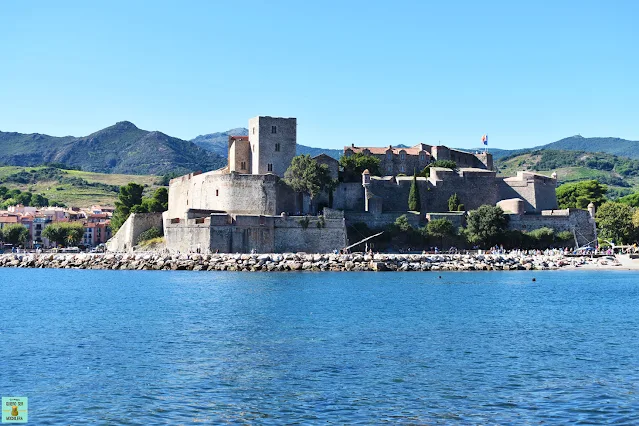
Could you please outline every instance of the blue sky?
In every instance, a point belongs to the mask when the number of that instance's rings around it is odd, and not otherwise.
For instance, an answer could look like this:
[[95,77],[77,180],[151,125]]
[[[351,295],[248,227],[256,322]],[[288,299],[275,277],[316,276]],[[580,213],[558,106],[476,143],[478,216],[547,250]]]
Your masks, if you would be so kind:
[[639,34],[637,1],[494,1],[386,1],[124,1],[93,2],[5,0],[0,3],[0,131],[81,136],[126,119],[147,130],[158,130],[183,139],[236,127],[246,127],[248,118],[257,115],[298,117],[298,143],[335,149],[351,144],[376,146],[424,142],[466,148],[479,147],[482,134],[489,133],[490,147],[510,149],[545,144],[571,135],[620,137],[639,141]]

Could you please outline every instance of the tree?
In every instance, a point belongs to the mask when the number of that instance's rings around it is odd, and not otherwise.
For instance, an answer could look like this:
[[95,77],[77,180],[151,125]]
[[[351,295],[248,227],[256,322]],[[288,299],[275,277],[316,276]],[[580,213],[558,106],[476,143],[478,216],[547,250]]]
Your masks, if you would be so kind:
[[534,242],[537,247],[544,249],[552,246],[555,241],[555,234],[554,229],[546,227],[542,227],[529,232],[528,235]]
[[417,184],[416,175],[414,174],[410,189],[408,200],[408,211],[421,211],[421,204],[420,197],[419,188]]
[[428,222],[427,227],[426,226],[428,235],[435,237],[440,239],[440,246],[444,247],[443,246],[443,239],[447,236],[451,236],[455,234],[455,230],[454,226],[451,221],[445,218],[439,219],[434,219]]
[[159,212],[163,212],[168,210],[168,191],[166,187],[156,189],[156,190],[153,196],[149,198],[145,197],[142,200],[141,207],[134,206],[130,209],[131,213]]
[[636,209],[634,213],[632,219],[632,223],[636,230],[639,230],[639,209]]
[[461,211],[463,207],[463,204],[461,204],[461,201],[457,193],[454,193],[448,200],[448,205],[449,211]]
[[84,233],[84,226],[82,223],[75,222],[71,223],[63,223],[63,225],[66,230],[66,243],[70,246],[77,246],[81,241],[83,237]]
[[49,200],[45,197],[39,194],[36,194],[32,196],[31,201],[31,206],[38,207],[44,207],[49,205]]
[[402,232],[409,232],[413,230],[413,228],[410,224],[406,215],[405,214],[400,216],[395,221],[393,226]]
[[639,193],[635,193],[619,198],[617,201],[621,203],[627,204],[633,207],[639,207]]
[[467,221],[467,225],[466,232],[469,242],[483,246],[491,246],[496,244],[503,235],[506,228],[508,219],[504,214],[503,210],[499,206],[482,205],[476,210],[470,212]]
[[318,163],[310,157],[310,154],[295,156],[285,173],[284,180],[294,191],[309,194],[312,199],[316,197],[320,192],[326,189],[330,186],[332,180],[330,176],[330,172],[327,165]]
[[0,233],[4,241],[15,246],[20,246],[25,244],[28,238],[29,234],[28,228],[21,224],[10,224],[1,229],[0,228]]
[[142,204],[142,195],[144,188],[140,185],[132,182],[122,187],[121,185],[118,199],[115,203],[116,207],[111,220],[111,226],[114,232],[116,232],[128,218],[131,212],[131,207]]
[[340,165],[343,169],[343,180],[346,182],[355,182],[359,181],[364,170],[369,170],[369,173],[373,176],[378,176],[381,174],[380,170],[381,162],[379,158],[371,155],[365,155],[362,153],[355,153],[349,156],[344,156],[340,157],[339,162]]
[[633,208],[626,204],[615,202],[606,202],[600,206],[596,213],[596,221],[599,232],[599,236],[603,239],[607,239],[612,241],[617,244],[628,243],[635,241],[637,231],[633,224]]
[[42,232],[42,236],[47,239],[54,242],[56,246],[60,245],[65,246],[74,246],[79,244],[84,234],[84,225],[78,222],[63,222],[61,223],[54,223],[47,226]]
[[605,197],[608,187],[595,180],[590,180],[581,182],[564,184],[557,188],[556,192],[558,204],[560,208],[573,208],[586,209],[589,203],[591,202],[598,207],[606,201]]

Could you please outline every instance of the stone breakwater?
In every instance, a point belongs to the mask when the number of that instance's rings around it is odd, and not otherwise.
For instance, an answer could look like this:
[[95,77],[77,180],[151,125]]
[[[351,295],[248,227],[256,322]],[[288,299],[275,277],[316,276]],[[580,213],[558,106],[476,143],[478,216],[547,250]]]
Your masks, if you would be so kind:
[[8,254],[0,255],[0,267],[88,269],[101,270],[184,270],[207,271],[453,271],[530,270],[548,270],[586,265],[593,265],[597,261],[586,257],[576,258],[567,258],[560,255],[547,256],[543,255],[495,255],[491,254],[455,255],[441,254],[437,255],[421,254],[377,254],[373,255],[351,254],[342,255],[330,254],[212,254],[208,255],[194,254],[168,254],[158,253],[136,254]]

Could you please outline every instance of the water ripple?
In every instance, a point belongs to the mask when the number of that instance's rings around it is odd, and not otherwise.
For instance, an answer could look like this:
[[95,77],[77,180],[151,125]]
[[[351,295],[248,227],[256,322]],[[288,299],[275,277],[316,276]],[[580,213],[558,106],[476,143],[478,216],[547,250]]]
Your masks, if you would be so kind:
[[638,376],[639,371],[639,287],[633,272],[534,272],[537,282],[530,285],[532,273],[442,273],[442,280],[431,274],[320,273],[264,274],[131,271],[1,270],[4,293],[13,297],[0,311],[0,351],[6,372],[0,386],[2,396],[28,395],[30,421],[35,424],[110,424],[237,423],[278,424],[285,423],[412,424],[594,423],[639,424]]

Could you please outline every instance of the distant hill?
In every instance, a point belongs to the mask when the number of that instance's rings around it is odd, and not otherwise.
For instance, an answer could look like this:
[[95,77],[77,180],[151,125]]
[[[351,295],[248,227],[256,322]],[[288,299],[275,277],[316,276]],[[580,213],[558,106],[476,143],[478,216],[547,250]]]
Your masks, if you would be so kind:
[[[119,187],[132,181],[145,186],[145,194],[152,194],[157,187],[161,179],[152,175],[106,174],[74,170],[69,170],[55,166],[24,167],[14,166],[0,166],[0,187],[4,186],[10,189],[17,189],[46,197],[49,201],[49,206],[54,204],[78,207],[89,207],[95,204],[100,204],[104,206],[113,206],[118,196]],[[2,206],[4,197],[0,196],[0,209],[7,206]],[[6,204],[12,206],[15,202]]]
[[48,163],[60,163],[79,168],[85,171],[108,173],[149,174],[162,174],[170,172],[186,173],[196,170],[206,171],[224,166],[226,162],[224,158],[204,150],[191,142],[172,137],[158,131],[148,131],[137,128],[133,123],[123,121],[84,137],[56,137],[39,134],[24,134],[12,132],[0,132],[0,165],[33,166]]
[[[624,157],[639,159],[639,141],[634,141],[610,137],[595,137],[587,138],[580,135],[576,135],[562,139],[558,141],[530,148],[526,148],[514,150],[509,150],[490,148],[488,150],[493,156],[494,160],[517,154],[540,150],[559,150],[589,152],[601,152]],[[483,150],[483,148],[476,148],[476,150]]]
[[210,152],[212,152],[224,158],[228,158],[228,136],[248,136],[248,128],[236,128],[224,132],[220,132],[203,135],[200,135],[190,141],[198,146]]
[[[244,128],[237,128],[223,132],[219,132],[198,136],[190,141],[204,149],[226,158],[228,157],[228,136],[248,136],[248,129]],[[312,156],[312,157],[324,153],[338,160],[342,153],[342,150],[336,149],[327,149],[310,147],[298,144],[297,147],[297,155],[308,154]]]
[[605,153],[596,153],[581,151],[542,149],[517,154],[513,154],[495,161],[496,168],[501,175],[510,176],[521,170],[532,171],[547,175],[556,172],[560,184],[579,181],[595,179],[609,186],[609,198],[615,198],[628,194],[639,189],[639,160]]
[[619,138],[607,137],[597,137],[585,138],[580,135],[576,135],[542,146],[543,149],[565,150],[593,152],[603,152],[619,156],[639,159],[639,141],[632,141]]

